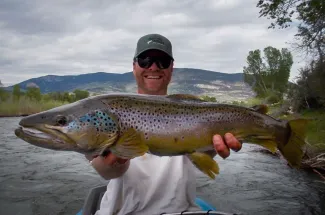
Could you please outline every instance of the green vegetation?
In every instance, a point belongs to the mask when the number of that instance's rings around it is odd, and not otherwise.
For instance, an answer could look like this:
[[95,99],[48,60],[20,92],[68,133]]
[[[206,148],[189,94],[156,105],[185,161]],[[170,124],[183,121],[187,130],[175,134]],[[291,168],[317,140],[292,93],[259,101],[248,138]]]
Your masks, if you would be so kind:
[[21,116],[28,115],[36,113],[50,109],[61,105],[66,104],[66,102],[51,100],[52,101],[47,101],[39,100],[41,101],[32,100],[26,97],[23,97],[19,100],[10,99],[3,102],[1,102],[0,109],[0,116],[4,117],[5,116]]
[[216,98],[214,97],[209,96],[205,95],[200,97],[202,98],[200,99],[202,99],[209,102],[217,102]]
[[305,67],[300,69],[300,74],[297,78],[296,82],[289,85],[287,89],[287,96],[293,106],[293,111],[302,111],[305,109],[320,109],[325,108],[325,26],[325,1],[313,0],[279,0],[275,1],[271,0],[260,0],[256,6],[261,9],[259,15],[275,21],[270,24],[270,28],[276,28],[274,27],[285,28],[292,24],[292,18],[296,18],[299,22],[297,29],[299,31],[295,36],[297,41],[294,45],[297,50],[306,55],[306,60],[309,56],[310,62]]
[[283,97],[283,95],[287,88],[288,81],[290,74],[290,70],[293,63],[292,56],[288,49],[284,48],[281,51],[273,47],[269,46],[269,47],[264,48],[264,58],[262,58],[260,50],[256,50],[250,51],[247,57],[247,65],[243,69],[244,77],[244,81],[252,87],[258,97],[263,98],[268,98],[272,102],[276,102],[280,101]]
[[15,116],[21,116],[33,114],[76,101],[82,99],[89,97],[89,92],[81,90],[76,89],[73,93],[63,92],[56,92],[45,94],[41,94],[40,89],[36,87],[29,87],[26,92],[21,92],[19,85],[15,85],[12,92],[8,92],[0,88],[0,116],[4,117]]
[[305,67],[299,70],[299,74],[294,83],[288,82],[291,67],[293,62],[291,54],[288,49],[282,48],[281,51],[275,48],[269,46],[264,49],[264,61],[260,50],[253,50],[248,53],[247,60],[247,65],[243,69],[245,80],[257,94],[256,98],[243,102],[234,102],[234,104],[248,106],[252,106],[258,104],[269,104],[270,109],[268,114],[282,119],[303,118],[310,119],[307,132],[307,145],[306,154],[304,162],[305,166],[312,169],[318,173],[316,169],[325,171],[325,63],[325,1],[313,0],[259,0],[256,6],[260,9],[260,17],[266,17],[272,21],[269,28],[274,28],[278,27],[281,29],[289,27],[295,18],[298,22],[297,27],[296,42],[291,44],[302,54],[305,54],[305,59],[309,60]]
[[321,152],[325,152],[325,117],[324,110],[312,110],[314,111],[309,110],[305,110],[298,114],[284,115],[280,117],[280,118],[289,120],[295,118],[300,117],[305,118],[310,120],[308,124],[307,137],[307,142],[314,148],[313,151],[315,150]]

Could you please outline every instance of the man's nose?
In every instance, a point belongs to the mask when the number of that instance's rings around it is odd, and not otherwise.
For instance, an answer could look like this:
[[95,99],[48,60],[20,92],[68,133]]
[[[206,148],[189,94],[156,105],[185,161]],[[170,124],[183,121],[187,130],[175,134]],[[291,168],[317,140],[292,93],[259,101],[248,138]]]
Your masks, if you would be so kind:
[[154,71],[159,70],[159,68],[156,63],[157,62],[153,62],[151,66],[149,68],[150,71]]

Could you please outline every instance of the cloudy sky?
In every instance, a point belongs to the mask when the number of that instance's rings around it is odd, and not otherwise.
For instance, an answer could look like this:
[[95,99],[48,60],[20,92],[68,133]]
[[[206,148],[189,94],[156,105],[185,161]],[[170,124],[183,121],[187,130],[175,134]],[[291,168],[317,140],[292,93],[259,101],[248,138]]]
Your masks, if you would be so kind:
[[[137,40],[141,36],[148,33],[160,33],[169,38],[173,44],[173,48],[175,59],[175,67],[190,67],[228,73],[242,72],[249,51],[255,49],[262,49],[269,45],[279,48],[290,47],[286,42],[293,42],[293,36],[296,32],[296,28],[284,30],[272,30],[267,28],[270,23],[267,19],[258,18],[257,0],[203,0],[199,1],[191,0],[125,0],[118,1],[96,0],[58,0],[54,1],[40,0],[0,0],[0,80],[6,85],[13,84],[31,78],[50,74],[65,75],[100,72],[121,73],[132,71],[132,58]],[[298,75],[297,69],[304,64],[300,57],[293,51],[295,62],[291,71],[291,79]]]

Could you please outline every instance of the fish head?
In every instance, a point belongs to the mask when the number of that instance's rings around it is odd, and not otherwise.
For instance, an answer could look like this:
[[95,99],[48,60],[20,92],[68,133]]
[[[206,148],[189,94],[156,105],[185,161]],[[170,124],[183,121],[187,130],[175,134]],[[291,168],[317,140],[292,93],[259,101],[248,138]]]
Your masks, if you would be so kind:
[[85,154],[99,155],[104,152],[105,149],[111,145],[117,140],[119,133],[119,125],[116,116],[108,111],[107,107],[101,101],[88,99],[54,108],[50,110],[31,115],[24,118],[19,122],[20,128],[15,129],[15,135],[27,142],[37,146],[56,150],[71,151],[76,151]]

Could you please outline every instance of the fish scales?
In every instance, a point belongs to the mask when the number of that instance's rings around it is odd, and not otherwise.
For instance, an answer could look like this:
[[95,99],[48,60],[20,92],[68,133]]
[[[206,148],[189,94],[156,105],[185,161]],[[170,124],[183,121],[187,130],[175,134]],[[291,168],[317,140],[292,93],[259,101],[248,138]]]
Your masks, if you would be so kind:
[[[212,149],[212,138],[205,138],[217,133],[222,135],[227,132],[236,133],[233,123],[237,123],[237,131],[248,126],[253,126],[257,124],[265,125],[265,131],[268,132],[267,122],[257,114],[251,112],[244,108],[240,109],[234,106],[210,103],[206,103],[191,101],[175,102],[170,104],[163,101],[158,102],[149,100],[140,101],[136,99],[129,98],[123,100],[119,99],[114,102],[114,100],[107,105],[108,111],[116,115],[121,126],[121,135],[130,128],[134,128],[139,132],[143,133],[144,139],[153,153],[161,155],[176,154],[182,154],[188,152],[193,152],[193,148],[196,148],[198,152],[201,149]],[[160,146],[159,142],[164,142]],[[165,145],[170,143],[170,147]],[[171,148],[173,150],[165,150]]]

